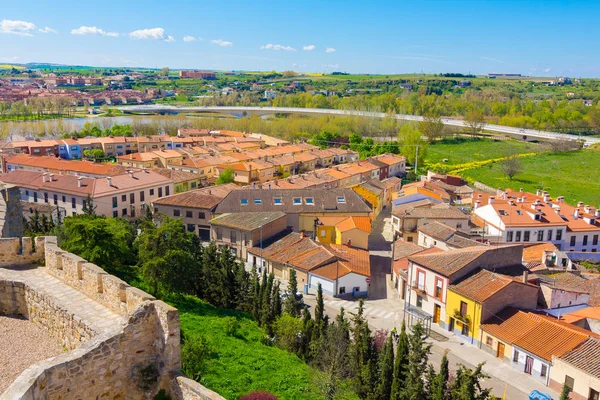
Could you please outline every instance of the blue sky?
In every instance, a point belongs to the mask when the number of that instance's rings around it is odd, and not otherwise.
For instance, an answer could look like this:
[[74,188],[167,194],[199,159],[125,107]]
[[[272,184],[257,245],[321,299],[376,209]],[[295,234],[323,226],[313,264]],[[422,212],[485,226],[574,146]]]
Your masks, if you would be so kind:
[[66,64],[104,66],[131,66],[210,69],[277,70],[290,69],[311,72],[345,71],[354,73],[469,72],[475,73],[508,72],[539,76],[569,76],[600,77],[599,24],[600,1],[518,1],[507,0],[437,1],[354,1],[350,0],[212,1],[137,0],[96,2],[63,0],[59,2],[32,0],[25,3],[5,0],[0,8],[0,62],[48,62]]

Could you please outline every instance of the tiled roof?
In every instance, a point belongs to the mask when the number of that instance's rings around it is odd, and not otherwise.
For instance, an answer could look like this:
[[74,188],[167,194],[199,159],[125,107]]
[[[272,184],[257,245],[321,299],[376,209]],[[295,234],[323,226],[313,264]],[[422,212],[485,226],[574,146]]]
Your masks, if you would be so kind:
[[260,227],[285,217],[286,213],[280,212],[260,212],[246,213],[224,214],[215,218],[210,221],[212,225],[221,226],[238,229],[246,231],[253,231],[260,228]]
[[577,368],[597,378],[600,378],[600,339],[594,338],[589,338],[573,349],[560,356],[561,359]]
[[353,247],[349,247],[345,245],[331,244],[328,246],[332,249],[332,253],[345,265],[353,272],[369,277],[370,275],[370,256],[369,251]]
[[165,197],[153,201],[153,204],[176,206],[201,209],[211,209],[214,207],[228,195],[231,191],[240,189],[239,187],[232,183],[229,184],[217,185],[195,190],[193,190]]
[[[485,301],[500,291],[512,284],[519,285],[525,285],[517,280],[513,278],[486,270],[480,270],[480,271],[456,284],[449,287],[453,291],[481,303]],[[533,285],[526,285],[531,287],[537,287]]]
[[409,256],[409,255],[417,253],[423,250],[422,247],[410,242],[406,242],[404,239],[400,239],[393,243],[393,247],[394,245],[393,254],[394,260],[397,260],[401,258]]
[[[233,191],[219,204],[215,212],[220,213],[269,211],[282,211],[288,213],[327,213],[346,212],[367,213],[371,211],[367,204],[351,189],[272,189],[268,190],[260,189],[246,189],[248,190]],[[302,204],[294,204],[294,198],[302,198]],[[314,204],[306,204],[306,198],[313,198]],[[274,198],[281,198],[281,204],[275,204]],[[241,204],[242,199],[247,200],[247,204]],[[338,202],[338,198],[343,198],[343,202]]]
[[438,239],[444,241],[448,240],[451,236],[455,234],[457,230],[449,226],[437,221],[432,221],[434,222],[429,223],[418,228],[418,232],[419,231],[433,238]]
[[600,320],[600,307],[588,307],[583,309],[582,309],[562,316],[562,320],[568,323],[574,323],[586,319]]
[[[400,275],[400,271],[407,271],[409,266],[408,256],[403,256],[399,258],[396,258],[396,253],[394,253],[393,269],[396,275]],[[418,246],[420,250],[419,250],[409,255],[416,254],[432,254],[444,251],[436,247],[432,247],[425,249],[423,249]],[[405,249],[403,253],[406,254],[410,250]]]
[[459,271],[472,263],[489,250],[485,247],[475,246],[477,247],[469,247],[461,249],[450,250],[439,253],[422,255],[420,254],[409,256],[409,260],[414,263],[432,270],[445,276],[449,276]]
[[185,182],[192,180],[199,179],[200,175],[193,173],[182,171],[170,169],[160,168],[153,168],[151,171],[159,174],[165,177],[172,179],[174,183],[178,183]]
[[579,345],[591,336],[598,336],[593,333],[572,325],[567,324],[545,316],[521,311],[511,308],[507,308],[481,325],[481,329],[499,338],[525,350],[543,359],[550,361],[553,355],[559,357]]
[[49,170],[54,170],[75,172],[79,172],[85,174],[111,176],[123,174],[127,172],[127,168],[118,165],[110,164],[104,164],[88,161],[70,160],[65,160],[51,156],[33,156],[25,154],[11,156],[6,159],[6,164],[11,164]]
[[418,207],[408,208],[403,212],[396,208],[393,211],[393,215],[400,218],[433,219],[468,219],[469,217],[458,208],[451,206],[443,205],[443,207]]
[[345,232],[352,229],[358,229],[370,233],[371,231],[371,217],[361,217],[353,216],[346,219],[336,224],[336,228],[341,232]]
[[542,257],[546,251],[552,252],[557,250],[556,246],[550,242],[542,242],[540,243],[528,244],[524,244],[523,257],[523,261],[528,263],[531,262],[541,262],[543,257]]

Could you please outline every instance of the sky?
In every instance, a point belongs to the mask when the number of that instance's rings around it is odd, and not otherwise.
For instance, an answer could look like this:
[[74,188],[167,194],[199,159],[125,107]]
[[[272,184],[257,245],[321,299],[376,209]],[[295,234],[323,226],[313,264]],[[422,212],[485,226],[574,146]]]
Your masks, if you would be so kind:
[[327,72],[337,71],[374,74],[455,72],[481,74],[499,72],[538,76],[600,77],[600,22],[600,1],[560,0],[531,1],[495,0],[423,0],[419,1],[289,0],[208,1],[198,0],[61,1],[29,0],[25,3],[14,1],[0,0],[0,63],[46,62],[71,65],[188,68],[192,69]]

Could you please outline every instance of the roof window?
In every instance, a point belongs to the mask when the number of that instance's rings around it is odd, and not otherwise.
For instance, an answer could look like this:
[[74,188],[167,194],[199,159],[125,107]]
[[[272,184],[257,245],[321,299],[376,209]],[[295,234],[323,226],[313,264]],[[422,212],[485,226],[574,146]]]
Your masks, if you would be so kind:
[[243,198],[241,199],[240,200],[240,204],[243,205],[247,205],[248,203],[248,199]]
[[254,204],[262,204],[262,200],[260,199],[254,199]]
[[300,197],[294,197],[293,200],[293,204],[296,205],[301,205],[302,203],[302,198]]
[[337,203],[341,204],[345,204],[346,202],[345,197],[340,196],[338,197],[337,198]]

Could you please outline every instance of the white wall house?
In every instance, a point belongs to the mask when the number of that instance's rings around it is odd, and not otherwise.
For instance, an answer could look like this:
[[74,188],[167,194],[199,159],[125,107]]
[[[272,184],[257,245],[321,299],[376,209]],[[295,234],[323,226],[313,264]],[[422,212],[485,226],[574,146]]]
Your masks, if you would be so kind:
[[512,345],[513,351],[510,363],[513,368],[530,375],[534,379],[545,385],[549,385],[551,362],[524,350],[522,348]]

